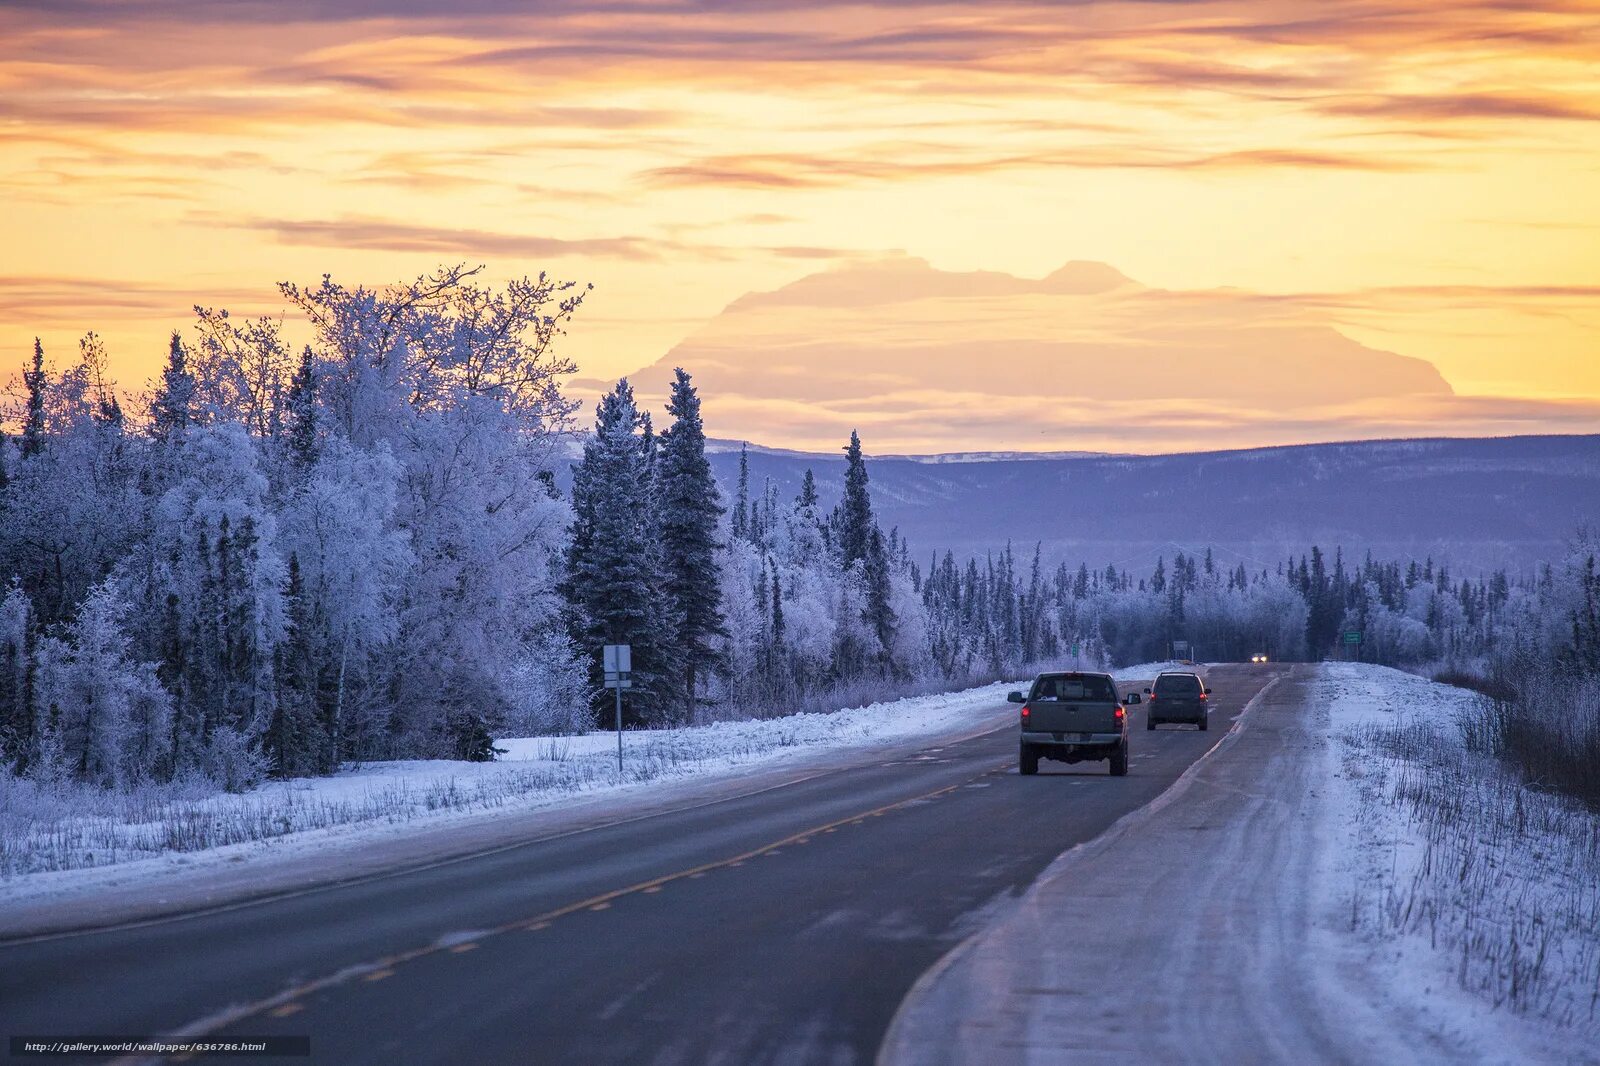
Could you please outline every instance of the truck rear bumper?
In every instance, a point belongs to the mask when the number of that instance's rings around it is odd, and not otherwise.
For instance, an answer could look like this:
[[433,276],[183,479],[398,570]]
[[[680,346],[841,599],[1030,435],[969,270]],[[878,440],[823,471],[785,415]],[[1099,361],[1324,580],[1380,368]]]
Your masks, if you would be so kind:
[[1087,747],[1102,746],[1114,746],[1123,742],[1123,734],[1119,732],[1100,733],[1022,731],[1021,736],[1022,743],[1039,745]]

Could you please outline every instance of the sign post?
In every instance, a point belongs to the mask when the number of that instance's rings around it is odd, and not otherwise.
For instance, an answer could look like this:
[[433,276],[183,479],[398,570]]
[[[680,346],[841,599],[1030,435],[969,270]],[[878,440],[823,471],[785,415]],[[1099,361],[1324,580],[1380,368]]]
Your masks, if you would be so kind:
[[1364,638],[1363,632],[1359,630],[1345,630],[1342,635],[1342,641],[1345,647],[1347,660],[1353,655],[1355,659],[1359,661],[1361,657],[1361,648]]
[[604,686],[615,691],[618,769],[620,778],[623,767],[622,716],[622,689],[631,687],[631,644],[605,645],[603,649]]

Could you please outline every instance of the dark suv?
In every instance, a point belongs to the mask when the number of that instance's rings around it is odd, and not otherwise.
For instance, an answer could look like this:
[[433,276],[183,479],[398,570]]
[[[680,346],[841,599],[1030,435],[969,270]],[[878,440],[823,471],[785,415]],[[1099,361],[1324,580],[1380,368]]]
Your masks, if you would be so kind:
[[1154,730],[1159,723],[1193,723],[1202,731],[1207,730],[1210,692],[1199,675],[1191,672],[1163,672],[1156,678],[1153,688],[1145,690],[1149,699],[1147,710],[1147,730]]

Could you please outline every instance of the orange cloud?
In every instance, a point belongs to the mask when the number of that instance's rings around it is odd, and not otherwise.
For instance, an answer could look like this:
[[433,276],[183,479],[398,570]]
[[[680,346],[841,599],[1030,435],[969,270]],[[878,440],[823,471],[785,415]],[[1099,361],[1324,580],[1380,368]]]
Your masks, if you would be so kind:
[[1433,362],[1458,390],[1551,401],[1600,395],[1593,292],[1600,279],[1593,159],[1600,158],[1600,12],[1589,0],[1327,0],[1126,0],[989,3],[631,0],[585,4],[505,0],[236,3],[207,0],[32,0],[0,7],[0,166],[12,282],[0,282],[0,359],[21,358],[37,329],[100,330],[128,380],[143,380],[187,303],[269,291],[272,280],[331,272],[368,283],[415,275],[438,259],[487,258],[514,272],[559,258],[562,272],[596,282],[594,315],[563,342],[595,377],[649,362],[746,292],[776,289],[819,262],[846,261],[898,247],[952,269],[1033,276],[1075,256],[1112,262],[1187,302],[1226,285],[1288,322],[1313,312],[1364,342]]

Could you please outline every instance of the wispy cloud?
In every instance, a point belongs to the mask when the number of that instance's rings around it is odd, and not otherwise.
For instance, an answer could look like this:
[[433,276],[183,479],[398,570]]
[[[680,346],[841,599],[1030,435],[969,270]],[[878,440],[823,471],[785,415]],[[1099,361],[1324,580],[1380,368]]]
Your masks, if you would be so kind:
[[371,218],[345,218],[328,220],[296,220],[254,219],[222,224],[269,234],[281,243],[411,253],[560,258],[574,256],[596,256],[634,260],[656,259],[681,247],[675,244],[638,236],[621,236],[571,239],[529,234],[510,234],[480,230],[410,225]]
[[1467,92],[1448,95],[1383,95],[1329,100],[1316,105],[1325,113],[1335,115],[1393,118],[1411,120],[1540,119],[1586,121],[1600,120],[1600,110],[1593,105],[1574,98],[1542,95],[1476,92]]
[[545,258],[592,258],[655,261],[672,255],[726,259],[758,254],[782,259],[811,260],[845,259],[880,253],[868,250],[806,245],[727,245],[689,242],[638,235],[573,238],[456,228],[416,226],[370,218],[349,217],[323,220],[231,219],[196,215],[197,222],[268,233],[283,244],[439,255]]
[[1126,169],[1237,170],[1279,168],[1325,169],[1376,172],[1401,172],[1431,169],[1432,163],[1400,155],[1343,153],[1302,149],[1262,148],[1203,154],[1089,145],[1080,149],[992,155],[976,147],[965,151],[931,152],[920,146],[885,146],[830,154],[775,153],[722,155],[649,169],[638,176],[644,183],[663,186],[701,185],[788,189],[815,188],[865,181],[910,181],[929,178],[968,176],[1023,169]]

